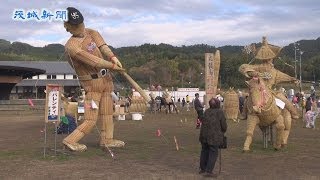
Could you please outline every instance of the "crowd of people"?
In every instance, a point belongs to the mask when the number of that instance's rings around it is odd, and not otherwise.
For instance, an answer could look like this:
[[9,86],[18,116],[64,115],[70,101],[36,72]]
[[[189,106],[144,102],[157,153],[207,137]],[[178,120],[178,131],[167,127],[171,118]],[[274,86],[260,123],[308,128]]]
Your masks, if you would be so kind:
[[[291,100],[292,98],[292,102],[296,108],[302,110],[304,115],[303,118],[302,118],[305,123],[305,128],[315,128],[315,125],[316,119],[320,112],[320,97],[318,96],[316,96],[315,88],[312,86],[311,85],[311,90],[309,95],[307,95],[303,92],[299,93],[299,92],[293,95],[292,94]],[[288,99],[290,96],[289,94],[289,96]]]

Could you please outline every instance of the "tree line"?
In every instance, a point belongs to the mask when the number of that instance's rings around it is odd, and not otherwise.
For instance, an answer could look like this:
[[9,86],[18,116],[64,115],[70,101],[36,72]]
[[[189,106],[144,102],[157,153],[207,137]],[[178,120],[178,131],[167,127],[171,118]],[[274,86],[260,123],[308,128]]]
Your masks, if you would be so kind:
[[[241,64],[248,63],[253,59],[253,55],[244,52],[244,46],[227,46],[217,47],[205,44],[200,44],[188,46],[174,46],[162,43],[160,44],[144,44],[139,46],[135,46],[115,48],[111,47],[114,53],[118,56],[124,67],[135,80],[145,88],[151,85],[160,85],[163,87],[197,87],[204,88],[204,53],[214,53],[217,49],[220,50],[221,58],[219,84],[218,86],[222,88],[234,87],[241,88],[245,86],[244,83],[245,77],[238,72],[238,69]],[[12,42],[0,39],[0,60],[5,61],[66,61],[64,54],[64,46],[60,44],[52,44],[42,47],[34,47],[28,44],[20,42]],[[320,77],[320,72],[318,68],[320,63],[320,38],[313,40],[304,40],[298,41],[300,49],[305,52],[301,55],[302,73],[303,80],[310,81],[318,81]],[[299,75],[299,70],[296,75],[294,67],[296,63],[298,71],[299,69],[300,52],[296,53],[296,59],[299,61],[295,63],[295,55],[294,44],[292,43],[283,48],[279,58],[274,61],[275,67],[280,70],[292,76]],[[120,76],[116,76],[118,81],[124,81]],[[261,43],[255,43],[257,47]]]

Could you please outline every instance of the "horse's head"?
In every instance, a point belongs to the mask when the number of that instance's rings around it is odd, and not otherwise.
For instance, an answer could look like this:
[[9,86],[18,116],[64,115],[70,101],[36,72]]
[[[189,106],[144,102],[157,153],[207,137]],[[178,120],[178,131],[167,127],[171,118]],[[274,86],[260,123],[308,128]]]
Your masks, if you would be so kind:
[[253,109],[255,113],[261,113],[262,108],[263,109],[267,102],[269,96],[268,93],[268,88],[266,87],[264,82],[263,79],[262,79],[258,77],[254,77],[248,81],[245,81],[246,84],[249,88],[249,93],[251,98]]

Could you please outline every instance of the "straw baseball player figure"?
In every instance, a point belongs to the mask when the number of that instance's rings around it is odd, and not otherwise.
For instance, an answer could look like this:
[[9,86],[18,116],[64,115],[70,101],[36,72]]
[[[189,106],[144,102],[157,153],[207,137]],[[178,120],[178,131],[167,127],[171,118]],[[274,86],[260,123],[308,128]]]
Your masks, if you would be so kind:
[[113,103],[111,93],[113,90],[113,83],[111,75],[109,71],[124,71],[120,62],[107,45],[105,41],[97,31],[91,29],[85,28],[84,19],[80,11],[72,7],[68,7],[68,21],[63,23],[68,33],[69,31],[72,35],[65,45],[65,49],[68,57],[69,64],[73,67],[77,74],[81,84],[86,93],[85,100],[85,111],[83,123],[74,131],[63,140],[63,144],[67,146],[70,150],[77,151],[84,151],[87,149],[86,145],[78,143],[85,135],[89,133],[96,124],[98,118],[102,121],[100,137],[100,146],[115,147],[121,147],[125,145],[124,141],[117,140],[113,138],[114,127],[113,120]]

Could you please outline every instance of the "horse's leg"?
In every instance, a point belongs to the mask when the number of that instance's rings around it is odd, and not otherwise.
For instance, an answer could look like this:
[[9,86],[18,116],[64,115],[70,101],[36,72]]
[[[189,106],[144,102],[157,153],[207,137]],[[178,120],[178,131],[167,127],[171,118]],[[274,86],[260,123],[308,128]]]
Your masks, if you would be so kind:
[[256,126],[259,122],[259,118],[257,116],[253,115],[248,115],[247,122],[247,129],[246,134],[247,134],[243,149],[244,152],[248,152],[250,150],[250,146],[252,142],[252,138],[253,136],[254,130]]
[[284,135],[284,131],[285,127],[284,122],[284,117],[283,119],[282,115],[279,115],[275,122],[276,127],[277,131],[276,137],[276,141],[274,145],[275,150],[279,150],[281,147],[282,141],[283,143]]
[[166,104],[164,105],[166,114],[168,114],[169,113],[168,104]]
[[179,113],[176,105],[172,99],[173,109],[176,113]]
[[268,146],[268,137],[267,139],[268,135],[268,129],[267,131],[268,127],[264,126],[259,126],[260,130],[262,131],[263,143],[264,148],[267,148]]
[[284,109],[282,114],[284,119],[284,126],[285,126],[283,138],[282,147],[286,147],[287,146],[287,142],[291,127],[292,119],[289,111],[285,110]]

